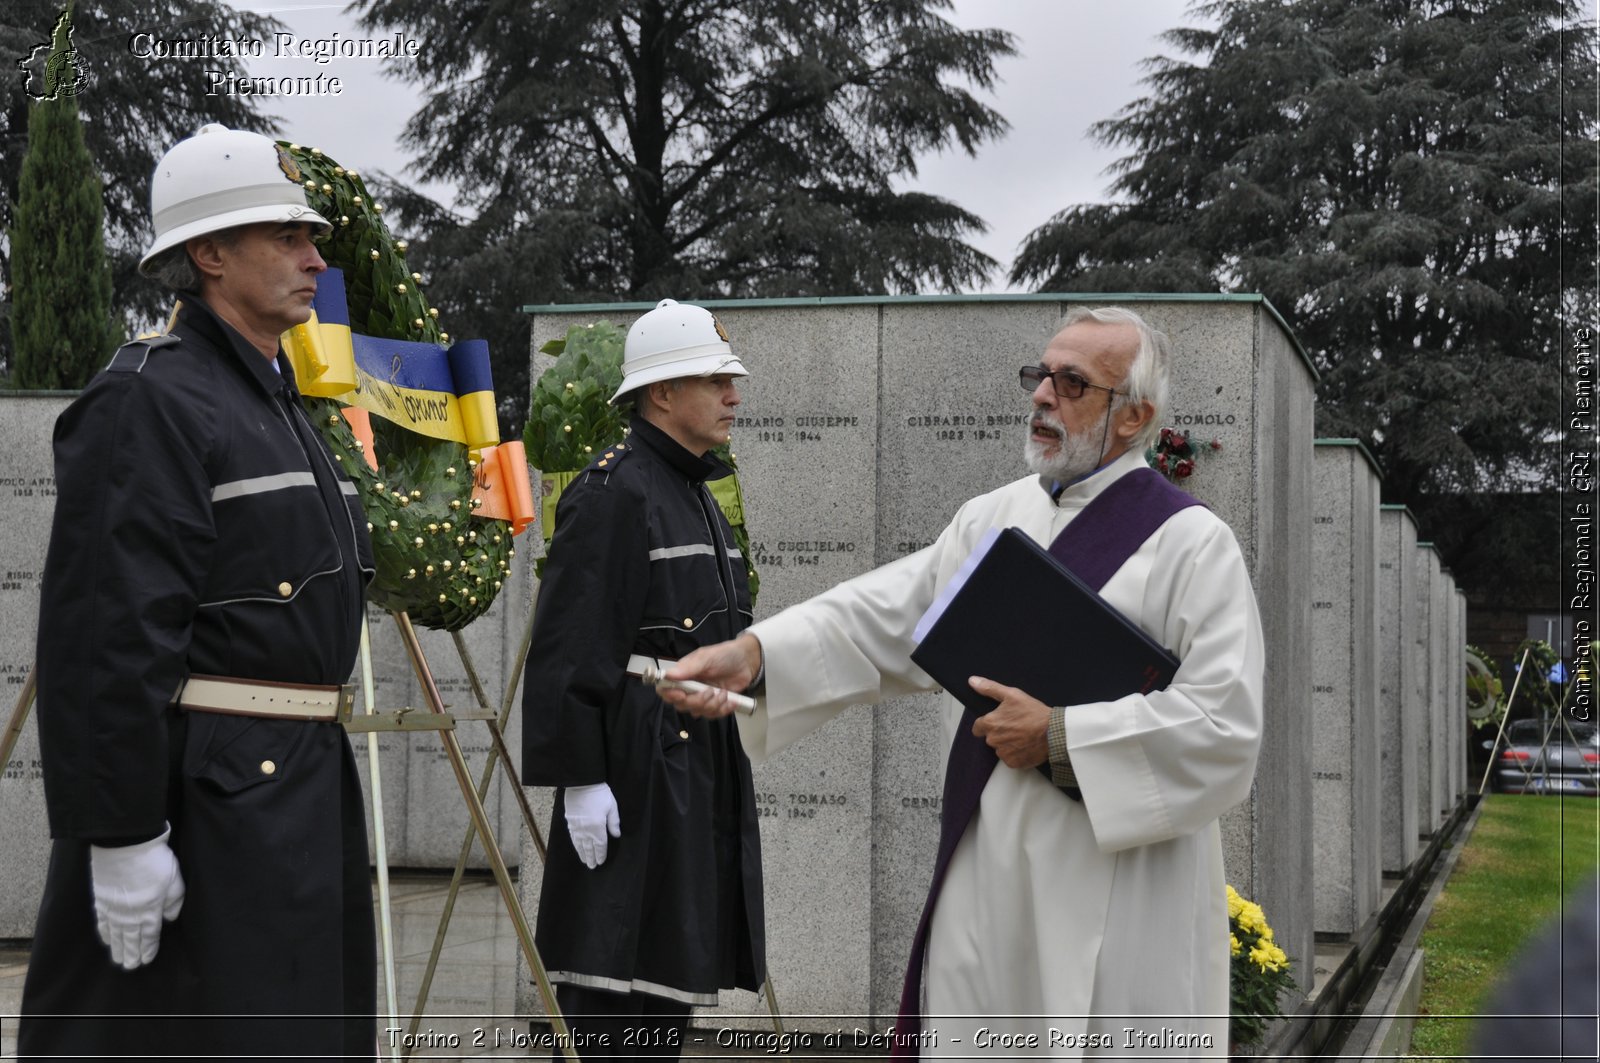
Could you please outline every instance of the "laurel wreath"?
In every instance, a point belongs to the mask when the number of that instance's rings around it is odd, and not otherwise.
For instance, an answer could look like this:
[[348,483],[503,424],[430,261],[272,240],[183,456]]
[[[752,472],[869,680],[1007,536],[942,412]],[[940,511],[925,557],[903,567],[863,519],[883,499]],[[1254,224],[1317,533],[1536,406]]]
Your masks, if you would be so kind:
[[[472,495],[476,466],[464,444],[422,436],[375,415],[371,418],[377,467],[374,472],[336,400],[306,397],[306,408],[346,474],[354,481],[368,521],[378,571],[367,593],[370,601],[389,611],[406,611],[414,624],[449,631],[459,630],[487,611],[504,584],[514,552],[509,524],[475,515]],[[344,271],[351,330],[380,338],[448,343],[449,338],[422,294],[422,275],[407,266],[405,241],[395,239],[357,172],[339,165],[318,149],[280,142],[305,188],[309,206],[333,223],[333,230],[318,247],[326,263]]]

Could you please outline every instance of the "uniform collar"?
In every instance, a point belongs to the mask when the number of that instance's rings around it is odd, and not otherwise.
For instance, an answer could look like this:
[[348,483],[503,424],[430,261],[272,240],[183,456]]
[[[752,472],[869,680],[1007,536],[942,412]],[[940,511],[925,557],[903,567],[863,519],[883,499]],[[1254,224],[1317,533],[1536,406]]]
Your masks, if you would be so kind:
[[186,326],[221,350],[231,351],[243,367],[248,377],[268,396],[277,396],[286,384],[292,392],[296,386],[293,371],[280,346],[276,368],[259,350],[198,297],[192,294],[183,294],[178,317],[179,326]]
[[711,452],[701,456],[694,455],[666,433],[640,415],[635,414],[630,421],[630,442],[645,444],[671,466],[694,482],[716,480],[731,474],[732,470]]

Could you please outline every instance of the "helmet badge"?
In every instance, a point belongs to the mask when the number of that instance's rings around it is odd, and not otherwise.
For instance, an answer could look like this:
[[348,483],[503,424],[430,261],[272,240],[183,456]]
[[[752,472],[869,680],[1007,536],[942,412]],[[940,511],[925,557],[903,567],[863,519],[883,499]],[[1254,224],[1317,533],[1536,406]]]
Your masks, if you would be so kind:
[[722,323],[713,315],[712,320],[716,333],[723,342],[731,342],[729,335]]
[[289,180],[298,184],[303,179],[303,175],[295,159],[281,146],[277,146],[277,156],[279,168]]

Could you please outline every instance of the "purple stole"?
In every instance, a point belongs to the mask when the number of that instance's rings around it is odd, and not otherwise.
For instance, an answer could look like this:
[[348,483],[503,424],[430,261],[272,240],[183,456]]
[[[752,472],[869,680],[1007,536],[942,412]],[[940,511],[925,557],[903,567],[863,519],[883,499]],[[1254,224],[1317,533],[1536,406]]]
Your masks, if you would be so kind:
[[[1141,468],[1125,474],[1094,498],[1051,544],[1048,553],[1097,593],[1160,526],[1182,509],[1202,503],[1175,487],[1153,469]],[[914,939],[901,997],[891,1058],[916,1058],[915,1037],[920,1031],[922,974],[931,919],[951,856],[978,806],[980,797],[999,759],[992,748],[971,733],[978,713],[966,708],[948,756],[942,803],[940,838],[929,892]]]

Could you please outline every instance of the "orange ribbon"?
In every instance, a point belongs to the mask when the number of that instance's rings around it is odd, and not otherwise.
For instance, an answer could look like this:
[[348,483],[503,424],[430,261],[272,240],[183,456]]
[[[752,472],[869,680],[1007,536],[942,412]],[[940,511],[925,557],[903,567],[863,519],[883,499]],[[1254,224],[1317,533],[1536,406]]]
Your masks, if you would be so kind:
[[356,438],[361,445],[361,451],[371,471],[376,473],[378,468],[369,411],[363,408],[351,406],[343,406],[340,411],[348,422]]
[[510,524],[513,536],[520,534],[535,520],[537,513],[534,505],[524,445],[519,439],[483,448],[476,474],[472,497],[479,504],[475,511],[477,516],[503,520]]

